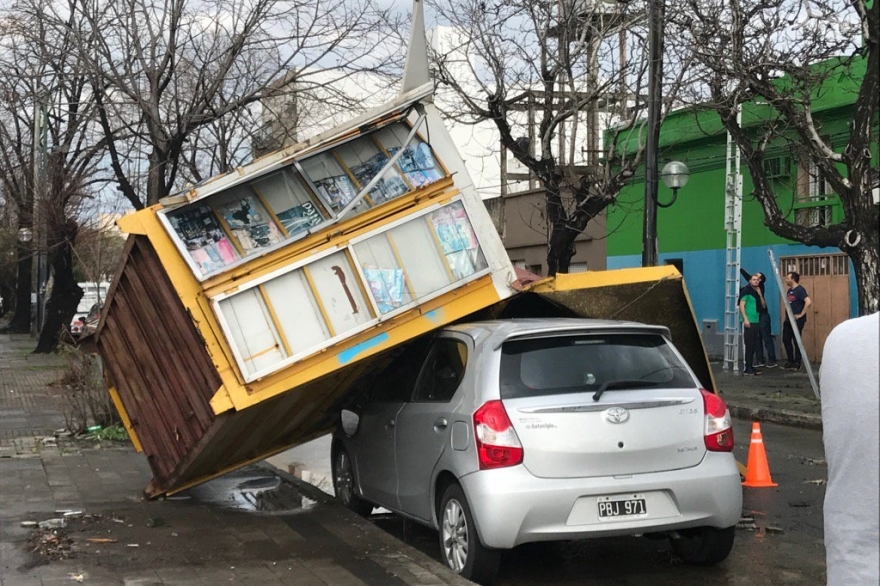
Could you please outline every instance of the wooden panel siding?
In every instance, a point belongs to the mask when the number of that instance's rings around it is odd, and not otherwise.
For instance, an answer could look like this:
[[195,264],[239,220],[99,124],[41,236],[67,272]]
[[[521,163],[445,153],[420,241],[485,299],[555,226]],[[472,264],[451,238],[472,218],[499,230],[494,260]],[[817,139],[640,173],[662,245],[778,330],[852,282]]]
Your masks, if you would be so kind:
[[183,461],[179,462],[176,470],[160,483],[155,482],[146,490],[152,497],[171,489],[176,491],[228,471],[217,463],[228,462],[232,468],[256,459],[263,459],[272,454],[332,431],[337,415],[358,381],[363,380],[387,365],[393,354],[385,353],[358,363],[241,411],[232,411],[221,414],[207,434]]
[[109,310],[96,336],[96,342],[102,354],[111,358],[105,364],[139,438],[158,484],[165,484],[188,454],[203,438],[216,419],[208,403],[221,383],[203,343],[148,239],[142,236],[130,236],[124,254],[123,267],[108,293]]

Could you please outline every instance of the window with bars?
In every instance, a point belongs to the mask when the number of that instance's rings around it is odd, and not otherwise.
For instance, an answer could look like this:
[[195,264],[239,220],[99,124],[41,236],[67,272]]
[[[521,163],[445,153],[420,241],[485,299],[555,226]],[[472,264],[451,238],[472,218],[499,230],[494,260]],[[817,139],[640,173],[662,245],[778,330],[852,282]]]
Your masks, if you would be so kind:
[[801,276],[849,275],[849,258],[845,255],[836,255],[807,256],[782,259],[783,275],[792,272],[796,272]]
[[834,222],[834,211],[839,199],[832,189],[824,174],[814,162],[810,161],[799,166],[794,205],[795,223],[802,226],[811,227],[828,226]]

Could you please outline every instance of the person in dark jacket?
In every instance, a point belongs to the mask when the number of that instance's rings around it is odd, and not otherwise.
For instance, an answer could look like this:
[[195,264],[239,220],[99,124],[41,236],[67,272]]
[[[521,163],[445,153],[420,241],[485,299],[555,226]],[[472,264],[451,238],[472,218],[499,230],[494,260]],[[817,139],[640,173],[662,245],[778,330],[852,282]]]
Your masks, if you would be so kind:
[[[758,330],[758,339],[755,351],[755,362],[754,366],[772,368],[777,366],[776,352],[772,335],[771,324],[772,324],[768,306],[764,297],[765,293],[766,276],[761,272],[753,274],[759,277],[760,302],[758,305],[759,319]],[[740,273],[747,281],[751,280],[752,275],[740,267]],[[765,351],[766,353],[766,363],[765,360]]]
[[[799,273],[792,271],[787,274],[785,280],[786,284],[789,288],[786,294],[800,335],[807,321],[807,310],[812,304],[811,300],[803,286],[799,284]],[[802,357],[799,346],[795,338],[790,320],[786,319],[783,324],[783,334],[782,339],[786,354],[787,361],[783,368],[797,370],[801,367]]]

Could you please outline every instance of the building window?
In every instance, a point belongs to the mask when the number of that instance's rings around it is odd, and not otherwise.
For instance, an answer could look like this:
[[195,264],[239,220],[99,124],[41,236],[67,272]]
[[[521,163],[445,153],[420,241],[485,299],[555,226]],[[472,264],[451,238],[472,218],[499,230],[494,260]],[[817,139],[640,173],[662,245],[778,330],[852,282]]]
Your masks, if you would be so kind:
[[807,227],[827,226],[833,223],[834,207],[837,203],[837,198],[821,170],[812,161],[799,166],[794,205],[795,219],[796,224]]

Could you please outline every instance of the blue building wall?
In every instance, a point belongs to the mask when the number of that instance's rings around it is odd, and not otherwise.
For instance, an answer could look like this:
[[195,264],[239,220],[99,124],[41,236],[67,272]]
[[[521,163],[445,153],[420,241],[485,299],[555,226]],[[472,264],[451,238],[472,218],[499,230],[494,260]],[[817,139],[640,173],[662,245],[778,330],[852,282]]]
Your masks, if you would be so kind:
[[[718,331],[723,333],[725,296],[724,285],[725,250],[680,251],[673,253],[658,253],[659,264],[664,264],[667,259],[683,259],[684,279],[694,310],[698,327],[702,329],[704,320],[717,320]],[[779,314],[780,290],[773,273],[767,251],[771,249],[778,267],[780,257],[814,255],[822,251],[828,253],[840,253],[839,249],[826,249],[797,244],[741,248],[741,266],[750,273],[761,272],[767,275],[765,294],[770,310],[773,334],[778,336],[781,332],[781,318]],[[608,270],[641,266],[641,255],[608,256],[607,265]],[[858,299],[854,272],[851,267],[849,278],[850,307],[849,312],[851,318],[858,315]],[[740,277],[739,285],[744,286],[747,282]]]

